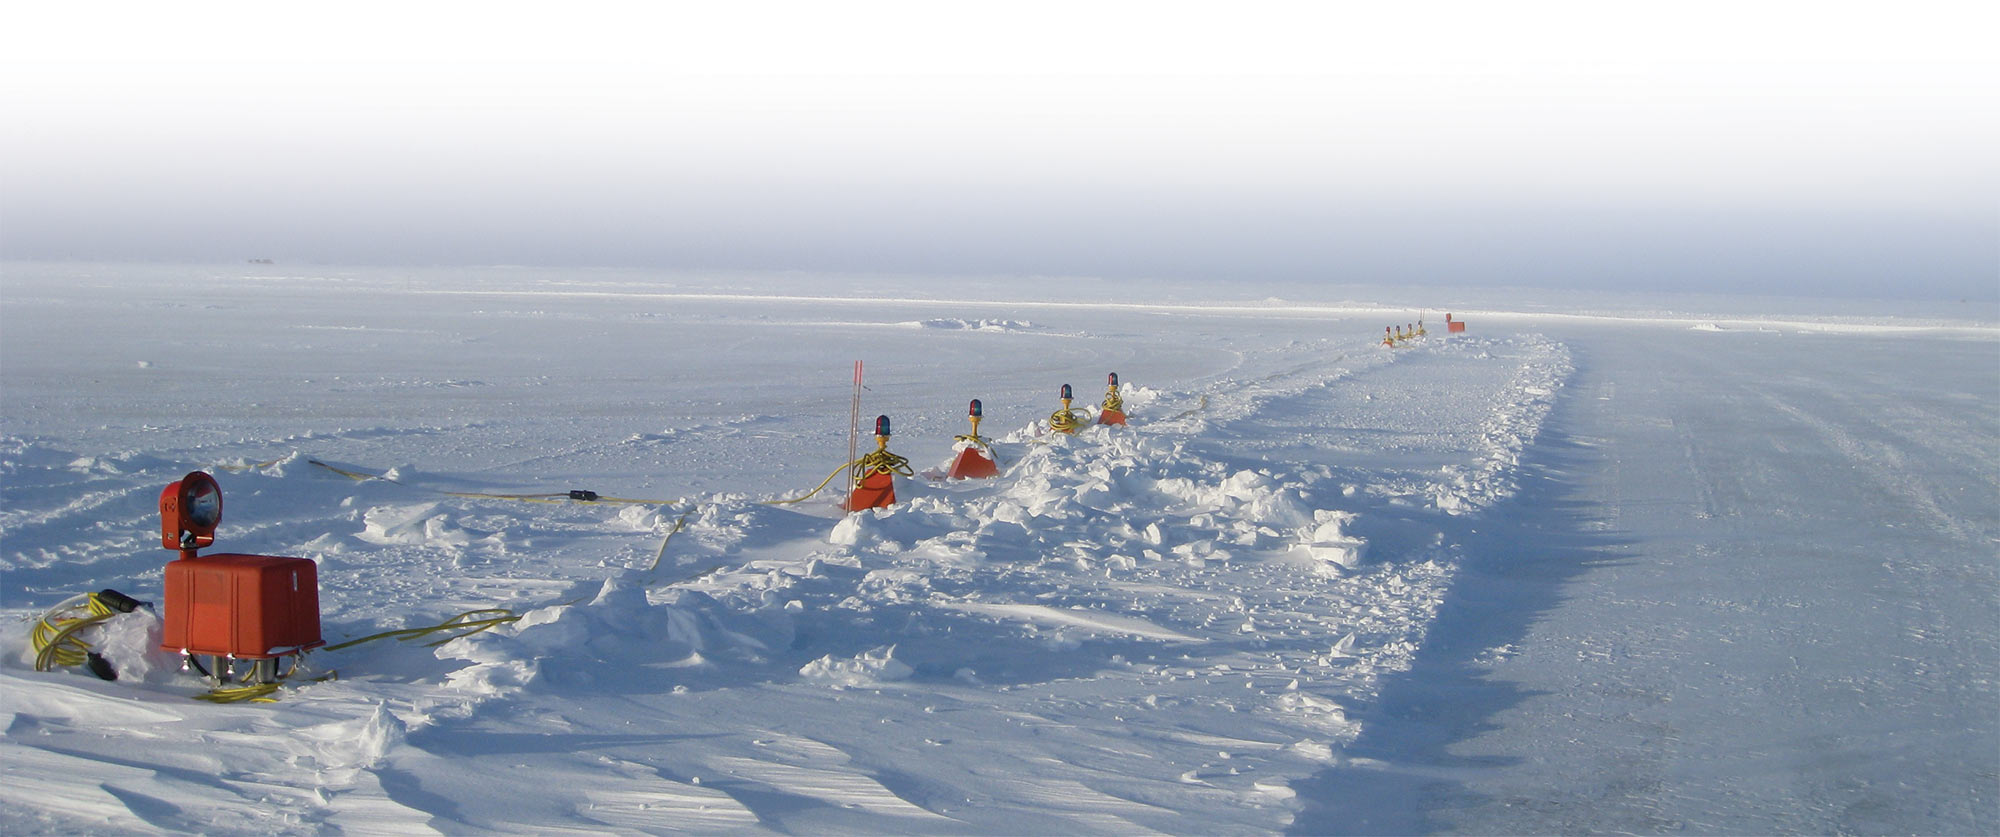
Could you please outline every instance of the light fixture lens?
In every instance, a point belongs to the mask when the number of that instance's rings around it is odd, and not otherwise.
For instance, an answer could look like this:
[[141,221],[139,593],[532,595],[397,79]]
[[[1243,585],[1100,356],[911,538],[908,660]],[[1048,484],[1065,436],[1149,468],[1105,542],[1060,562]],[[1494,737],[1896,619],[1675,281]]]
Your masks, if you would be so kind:
[[218,487],[212,482],[204,481],[193,486],[185,509],[185,519],[191,526],[203,529],[212,529],[218,525],[221,512],[221,494]]

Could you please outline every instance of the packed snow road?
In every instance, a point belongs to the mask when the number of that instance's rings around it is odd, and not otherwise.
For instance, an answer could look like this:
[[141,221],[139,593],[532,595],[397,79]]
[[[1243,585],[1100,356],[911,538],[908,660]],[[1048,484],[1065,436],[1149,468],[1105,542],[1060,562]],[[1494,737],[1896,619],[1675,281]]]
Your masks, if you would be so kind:
[[[0,603],[12,625],[0,674],[0,824],[9,831],[414,832],[1208,833],[1357,831],[1992,830],[1996,415],[1991,324],[1917,330],[1893,323],[1730,321],[1696,330],[1656,311],[1613,331],[1602,319],[1494,313],[1470,334],[1387,350],[1375,335],[1406,313],[1357,304],[1109,299],[1087,284],[932,299],[920,288],[828,288],[812,277],[756,283],[500,271],[355,271],[288,277],[146,268],[10,268],[0,312]],[[428,623],[473,607],[510,607],[520,621],[432,649],[381,641],[310,658],[340,679],[288,687],[275,705],[206,705],[172,659],[150,653],[147,616],[111,623],[120,681],[29,668],[25,622],[69,594],[108,586],[156,596],[163,561],[152,507],[160,486],[195,467],[215,467],[230,499],[218,546],[315,559],[330,639]],[[983,398],[1004,476],[985,482],[904,481],[896,508],[844,517],[825,498],[779,507],[844,458],[850,360],[868,360],[864,410],[896,417],[895,449],[924,471],[946,461],[968,397]],[[1105,371],[1121,372],[1133,426],[1054,436],[1044,428],[1062,382],[1089,404]],[[571,488],[660,502],[543,504],[460,496]]]
[[1314,802],[1294,828],[1303,833],[1994,833],[2000,830],[2000,415],[2000,361],[1991,342],[1831,335],[1582,327],[1560,331],[1579,359],[1577,375],[1526,469],[1528,485],[1467,539],[1467,566],[1410,672],[1392,678],[1345,765],[1297,788]]

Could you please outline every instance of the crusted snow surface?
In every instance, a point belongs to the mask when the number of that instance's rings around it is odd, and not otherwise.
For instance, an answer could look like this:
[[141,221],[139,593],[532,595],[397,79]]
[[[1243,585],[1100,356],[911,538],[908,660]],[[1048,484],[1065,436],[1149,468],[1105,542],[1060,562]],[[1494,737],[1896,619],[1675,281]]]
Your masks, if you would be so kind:
[[[1037,308],[1035,322],[972,317],[995,303],[646,295],[519,280],[503,293],[362,274],[209,280],[213,308],[174,308],[192,329],[142,328],[186,287],[129,275],[115,296],[68,275],[10,289],[0,515],[7,634],[0,638],[0,826],[9,832],[359,832],[1266,833],[1289,828],[1302,809],[1298,782],[1341,767],[1378,712],[1385,682],[1411,670],[1466,563],[1464,535],[1522,490],[1523,470],[1576,371],[1570,346],[1526,328],[1377,346],[1378,317],[1136,302]],[[154,508],[161,486],[198,467],[218,475],[228,503],[217,549],[308,557],[318,563],[325,634],[336,642],[484,608],[508,608],[519,620],[436,647],[387,639],[313,655],[273,705],[192,702],[204,686],[148,647],[148,615],[120,622],[120,681],[31,669],[26,622],[70,594],[107,587],[157,600],[163,562]],[[894,507],[843,515],[838,488],[792,501],[844,458],[851,354],[868,358],[864,411],[896,417],[891,448],[932,473],[948,464],[967,398],[984,398],[998,479],[899,479]],[[1085,416],[1105,372],[1119,371],[1130,425],[1047,433],[1060,384],[1074,383]],[[82,318],[132,326],[66,354],[59,336]],[[530,502],[580,486],[617,502]]]

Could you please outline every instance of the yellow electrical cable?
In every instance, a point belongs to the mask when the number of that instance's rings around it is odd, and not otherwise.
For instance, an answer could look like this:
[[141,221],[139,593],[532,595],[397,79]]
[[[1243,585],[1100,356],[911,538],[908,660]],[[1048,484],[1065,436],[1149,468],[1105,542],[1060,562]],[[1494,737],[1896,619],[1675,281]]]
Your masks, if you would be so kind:
[[1052,431],[1063,433],[1074,433],[1083,426],[1083,420],[1071,409],[1066,407],[1052,413],[1050,417],[1050,427]]
[[[473,492],[431,491],[442,496],[479,499],[494,499],[546,503],[583,502],[611,504],[671,506],[686,502],[686,498],[664,500],[603,496],[584,491],[535,494],[509,494]],[[915,476],[904,458],[883,450],[838,466],[814,489],[801,496],[782,500],[762,501],[767,505],[785,505],[799,503],[814,496],[826,487],[841,470],[859,466],[857,479],[870,473],[892,473],[908,476]],[[309,464],[356,481],[378,480],[423,490],[430,490],[406,484],[384,475],[349,470],[315,459],[307,459]],[[985,439],[973,436],[982,447],[988,447]]]
[[241,702],[274,703],[278,700],[269,696],[280,689],[279,683],[262,683],[228,687],[220,687],[202,694],[194,695],[193,699],[216,703],[236,703]]
[[859,485],[866,477],[878,474],[887,475],[915,476],[906,458],[889,452],[883,447],[862,457],[857,461],[858,467],[854,484]]
[[[788,499],[760,501],[761,505],[788,505],[800,503],[813,497],[823,490],[844,470],[855,469],[854,484],[858,485],[861,479],[872,473],[899,474],[905,476],[915,476],[906,458],[888,452],[885,447],[855,460],[843,463],[835,468],[814,488],[802,495]],[[663,540],[648,573],[660,567],[668,544],[674,535],[682,530],[686,521],[700,506],[696,506],[683,513]]]
[[[54,666],[78,666],[88,661],[90,644],[76,635],[80,632],[103,622],[118,614],[95,593],[76,597],[45,614],[32,631],[32,641],[37,652],[35,669],[45,672]],[[280,687],[275,683],[218,688],[194,698],[218,703],[253,702],[276,702],[269,696]],[[58,616],[62,611],[76,612],[87,609],[89,616]]]
[[698,506],[691,506],[687,511],[683,513],[663,539],[652,564],[647,570],[649,574],[658,569],[662,562],[669,543],[674,535],[682,531],[688,518],[697,510]]
[[885,437],[878,437],[878,450],[836,467],[818,486],[801,496],[784,500],[762,501],[766,505],[785,505],[799,503],[816,495],[844,470],[854,468],[853,484],[858,486],[862,479],[874,474],[886,474],[910,477],[915,475],[906,458],[887,451]]
[[1117,385],[1110,385],[1108,389],[1101,408],[1106,411],[1123,412],[1123,403]]
[[[439,495],[463,498],[508,500],[545,503],[582,502],[615,504],[671,506],[685,502],[685,498],[670,501],[601,496],[591,492],[578,492],[531,494],[512,494],[436,491]],[[843,470],[859,466],[857,480],[869,473],[894,473],[913,477],[913,472],[904,458],[883,450],[838,466],[815,488],[801,496],[782,500],[762,501],[766,505],[786,505],[800,503],[818,494]],[[415,488],[382,474],[373,474],[346,469],[309,457],[309,464],[356,481],[378,480]],[[668,544],[673,536],[684,528],[686,521],[699,506],[693,506],[684,512],[664,538],[649,571],[656,569],[661,564]],[[973,436],[977,443],[984,447],[986,440]]]
[[383,475],[376,475],[357,472],[343,469],[316,459],[307,459],[308,463],[356,481],[377,480],[400,484],[395,480]]
[[75,635],[79,632],[106,621],[109,615],[94,615],[86,618],[66,620],[61,628],[47,634],[39,628],[47,626],[47,622],[39,626],[35,636],[37,652],[35,668],[39,671],[48,671],[57,666],[69,667],[83,665],[88,659],[90,644]]
[[[76,666],[86,663],[90,650],[90,643],[77,636],[79,632],[105,622],[117,612],[101,601],[97,593],[90,593],[67,600],[44,614],[31,633],[32,644],[36,651],[35,670],[47,671],[56,666]],[[64,612],[76,613],[85,612],[89,615],[57,615]]]
[[843,471],[858,464],[863,460],[857,459],[837,466],[818,486],[801,496],[784,500],[764,501],[760,504],[771,505],[785,505],[799,503],[815,495],[829,484],[835,476],[839,475]]
[[[505,624],[517,621],[522,617],[505,608],[482,608],[458,614],[436,625],[387,631],[325,647],[326,651],[340,650],[376,640],[393,637],[404,642],[441,632],[456,632],[449,636],[426,643],[426,647],[435,647]],[[278,699],[272,697],[281,687],[282,683],[274,682],[219,687],[193,697],[198,700],[216,703],[234,703],[243,702],[272,703]],[[279,680],[289,680],[298,667],[303,655],[295,655],[292,666]],[[335,671],[309,680],[315,683],[338,678]]]
[[975,433],[971,434],[956,436],[954,442],[967,442],[983,450],[985,457],[993,462],[996,468],[1004,470],[999,454],[991,447],[990,440],[980,436]]
[[[215,703],[236,703],[240,702],[275,703],[277,699],[270,696],[278,692],[283,682],[273,682],[217,687],[208,692],[193,696],[194,699]],[[292,666],[279,678],[288,683],[297,669],[301,658],[295,656]],[[309,679],[305,682],[323,682],[337,679],[337,672],[330,673]]]
[[686,498],[678,498],[673,500],[643,499],[606,496],[587,491],[571,491],[562,493],[534,494],[509,494],[466,492],[437,492],[446,496],[466,498],[497,499],[545,503],[582,502],[595,504],[672,506],[684,502]]
[[686,499],[662,500],[604,496],[592,491],[575,490],[562,492],[527,494],[439,491],[412,486],[381,474],[372,474],[344,469],[315,459],[307,459],[310,464],[356,481],[378,480],[452,497],[483,499],[495,499],[544,503],[583,502],[604,504],[675,506]]
[[391,630],[325,647],[324,651],[340,650],[376,640],[392,637],[404,641],[410,641],[430,634],[448,631],[461,631],[445,638],[426,643],[426,647],[436,647],[467,636],[488,630],[499,625],[518,621],[521,617],[510,610],[502,608],[483,608],[464,612],[432,626]]
[[275,465],[283,461],[283,459],[275,459],[267,461],[242,465],[230,465],[218,464],[211,467],[217,470],[232,471],[246,471],[260,469]]
[[978,415],[970,415],[971,430],[969,434],[954,436],[954,442],[961,442],[968,443],[984,450],[991,450],[990,441],[979,435],[978,431],[982,416]]
[[852,481],[857,485],[866,476],[878,473],[915,476],[906,458],[881,449],[857,459],[838,466],[817,486],[802,496],[783,500],[763,501],[764,505],[785,505],[799,503],[816,495],[844,470],[856,467],[856,475]]
[[1177,420],[1194,416],[1202,411],[1207,409],[1209,405],[1209,396],[1203,393],[1200,397],[1197,405],[1193,408],[1180,413],[1175,416],[1170,420]]

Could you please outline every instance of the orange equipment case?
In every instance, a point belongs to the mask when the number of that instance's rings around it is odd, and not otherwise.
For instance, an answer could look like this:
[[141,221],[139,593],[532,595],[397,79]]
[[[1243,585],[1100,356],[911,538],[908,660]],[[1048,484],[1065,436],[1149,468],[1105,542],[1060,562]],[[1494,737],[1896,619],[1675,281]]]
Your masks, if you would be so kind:
[[194,654],[256,659],[284,656],[322,645],[316,564],[305,558],[241,554],[212,554],[172,560],[165,567],[165,604],[161,649]]

